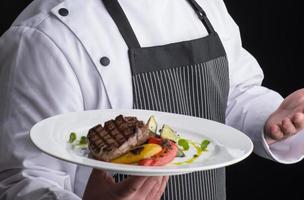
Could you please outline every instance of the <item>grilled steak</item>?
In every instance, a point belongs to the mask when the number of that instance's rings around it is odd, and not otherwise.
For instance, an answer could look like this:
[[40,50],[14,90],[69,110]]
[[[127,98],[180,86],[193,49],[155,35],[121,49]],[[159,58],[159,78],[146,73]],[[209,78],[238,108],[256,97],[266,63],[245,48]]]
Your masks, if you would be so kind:
[[110,161],[126,153],[136,146],[140,145],[144,143],[148,140],[149,136],[149,130],[147,126],[142,121],[138,121],[136,117],[123,117],[122,115],[118,115],[114,120],[106,121],[103,128],[100,124],[90,129],[87,136],[89,143],[89,149],[94,158],[99,160],[106,161]]

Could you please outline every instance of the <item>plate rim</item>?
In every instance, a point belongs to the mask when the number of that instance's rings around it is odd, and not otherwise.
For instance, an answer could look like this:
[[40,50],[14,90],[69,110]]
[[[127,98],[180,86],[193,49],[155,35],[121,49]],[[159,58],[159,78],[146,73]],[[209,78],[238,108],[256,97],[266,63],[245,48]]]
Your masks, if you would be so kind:
[[[253,151],[253,143],[251,139],[245,134],[239,130],[225,124],[208,119],[185,115],[166,112],[149,110],[141,109],[91,109],[93,110],[76,111],[72,112],[68,112],[56,115],[46,118],[36,123],[30,130],[30,139],[33,144],[42,152],[48,155],[57,159],[62,160],[66,162],[93,168],[95,168],[117,173],[121,173],[131,175],[140,176],[144,175],[145,176],[171,175],[174,175],[190,173],[196,171],[204,171],[208,170],[221,168],[233,165],[247,158]],[[219,164],[215,164],[207,166],[194,167],[190,168],[185,167],[183,168],[178,168],[166,167],[168,168],[160,167],[148,167],[136,166],[133,169],[130,167],[135,165],[115,164],[111,163],[102,161],[95,160],[90,158],[84,158],[96,162],[101,163],[97,166],[91,164],[83,163],[85,162],[80,163],[71,159],[66,158],[55,155],[48,151],[44,149],[40,145],[35,139],[35,130],[40,126],[49,121],[59,118],[81,113],[88,113],[103,112],[101,111],[114,112],[123,112],[121,113],[130,112],[146,112],[163,114],[176,115],[181,117],[194,118],[199,120],[208,121],[208,123],[218,124],[221,126],[226,127],[233,130],[239,134],[242,134],[249,144],[248,151],[241,156]],[[117,166],[113,168],[106,168],[113,166]],[[154,169],[148,172],[146,172],[150,169]],[[64,150],[68,152],[67,148]]]

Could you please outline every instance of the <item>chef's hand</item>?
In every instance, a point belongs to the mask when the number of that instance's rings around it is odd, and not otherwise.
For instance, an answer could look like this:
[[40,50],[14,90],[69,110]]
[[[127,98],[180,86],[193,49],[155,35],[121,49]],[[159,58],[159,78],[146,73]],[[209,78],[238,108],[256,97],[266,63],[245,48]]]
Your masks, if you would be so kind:
[[294,92],[287,97],[285,99],[277,110],[270,116],[266,122],[264,129],[265,134],[265,138],[268,144],[272,144],[276,142],[296,134],[296,133],[304,128],[304,89],[301,89]]
[[164,192],[168,179],[166,176],[162,177],[141,177],[131,176],[119,183],[115,183],[113,177],[108,175],[106,171],[97,170],[93,169],[88,182],[86,188],[84,195],[83,200],[159,200]]

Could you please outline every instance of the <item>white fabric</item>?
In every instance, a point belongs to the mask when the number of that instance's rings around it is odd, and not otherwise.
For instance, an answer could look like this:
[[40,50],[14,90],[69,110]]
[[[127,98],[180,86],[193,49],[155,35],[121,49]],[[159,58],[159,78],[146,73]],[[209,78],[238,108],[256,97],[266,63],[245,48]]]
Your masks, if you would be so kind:
[[[52,158],[42,153],[31,144],[29,138],[29,130],[36,122],[52,115],[73,111],[108,108],[132,108],[132,94],[131,75],[127,52],[127,47],[116,26],[106,11],[100,0],[35,0],[18,18],[11,27],[0,39],[0,195],[0,199],[79,199],[83,193],[90,169],[84,168]],[[263,78],[263,74],[257,62],[242,46],[238,27],[230,17],[222,0],[197,0],[206,12],[215,29],[220,35],[228,56],[230,68],[230,90],[226,120],[227,124],[246,132],[252,139],[255,145],[255,152],[262,156],[270,158],[272,149],[265,145],[261,131],[267,118],[278,106],[283,98],[275,92],[260,86]],[[207,35],[206,30],[186,1],[160,0],[120,0],[121,4],[127,15],[142,46],[152,46],[193,39]],[[277,154],[273,158],[283,162],[289,162],[298,161],[290,156],[279,156],[280,152],[276,150]],[[103,67],[99,61],[102,56],[110,57],[111,62],[109,66]],[[59,8],[65,8],[69,9],[69,15],[65,17],[58,15]],[[285,142],[292,145],[293,138]]]
[[270,156],[276,160],[281,163],[288,164],[292,164],[294,163],[302,160],[304,156],[304,147],[303,143],[304,139],[304,130],[302,130],[295,135],[284,140],[280,141],[277,142],[269,146],[265,139],[263,144]]

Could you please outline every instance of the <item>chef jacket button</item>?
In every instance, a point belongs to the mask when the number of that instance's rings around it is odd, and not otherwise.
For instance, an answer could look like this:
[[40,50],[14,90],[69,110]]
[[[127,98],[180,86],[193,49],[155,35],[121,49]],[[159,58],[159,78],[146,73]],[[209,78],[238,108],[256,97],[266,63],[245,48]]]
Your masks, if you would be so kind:
[[102,57],[100,60],[101,65],[106,66],[108,66],[110,63],[110,59],[107,57]]
[[69,15],[69,11],[65,8],[61,8],[61,10],[60,8],[58,12],[61,16],[65,16]]

